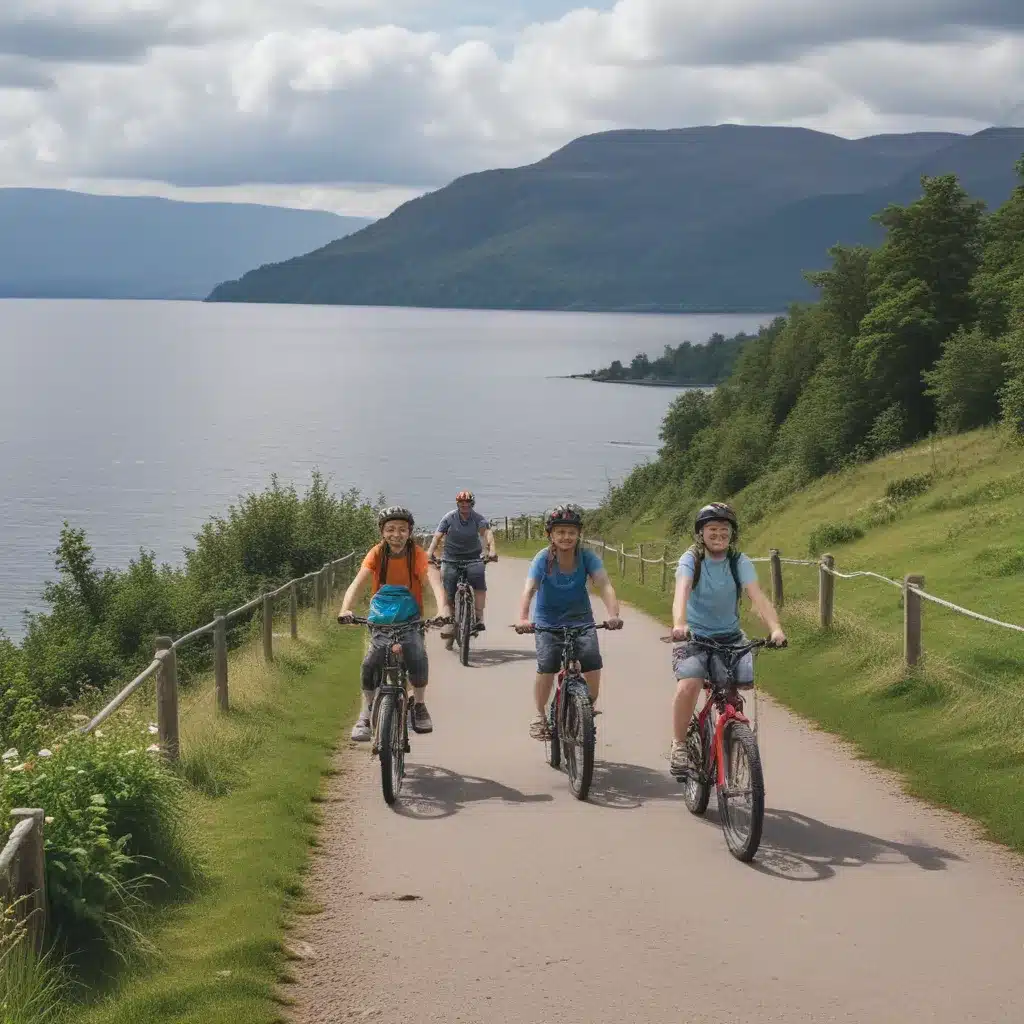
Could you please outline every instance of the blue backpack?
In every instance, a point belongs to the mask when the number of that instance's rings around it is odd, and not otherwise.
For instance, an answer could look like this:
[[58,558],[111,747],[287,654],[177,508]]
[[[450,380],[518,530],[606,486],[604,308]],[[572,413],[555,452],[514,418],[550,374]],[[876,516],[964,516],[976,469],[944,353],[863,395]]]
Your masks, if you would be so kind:
[[404,586],[387,584],[380,587],[371,599],[367,616],[368,621],[375,624],[388,625],[404,622],[419,617],[420,611],[416,600],[410,589]]

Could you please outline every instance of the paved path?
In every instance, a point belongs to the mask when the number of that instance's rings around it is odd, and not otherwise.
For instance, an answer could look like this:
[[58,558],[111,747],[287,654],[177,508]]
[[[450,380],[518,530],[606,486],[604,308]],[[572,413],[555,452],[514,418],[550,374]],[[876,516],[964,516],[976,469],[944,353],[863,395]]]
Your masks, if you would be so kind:
[[529,738],[533,640],[509,630],[527,563],[505,559],[490,568],[489,630],[478,639],[471,667],[463,669],[432,634],[430,701],[436,731],[413,739],[408,775],[397,811],[382,803],[378,769],[363,746],[341,751],[326,810],[327,820],[310,887],[327,911],[304,922],[300,935],[312,945],[313,957],[298,963],[295,1020],[306,1024],[360,1020],[486,1024],[683,1024],[687,1022],[1024,1022],[1024,873],[1018,860],[977,839],[959,819],[904,797],[892,781],[776,706],[760,702],[768,807],[764,839],[755,865],[744,866],[728,855],[712,804],[704,821],[689,815],[667,770],[670,676],[664,626],[628,607],[622,633],[600,633],[606,667],[594,786],[588,804],[573,799],[564,776],[542,762],[542,745]]

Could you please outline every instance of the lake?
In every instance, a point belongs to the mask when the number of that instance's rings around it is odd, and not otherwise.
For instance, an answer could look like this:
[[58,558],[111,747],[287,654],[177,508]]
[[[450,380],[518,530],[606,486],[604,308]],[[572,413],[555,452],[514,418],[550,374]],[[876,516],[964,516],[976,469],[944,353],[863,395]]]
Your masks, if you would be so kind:
[[420,524],[433,526],[463,486],[476,491],[479,511],[494,517],[541,510],[561,499],[593,505],[636,464],[656,453],[659,424],[676,391],[558,378],[687,341],[704,341],[716,330],[727,336],[771,321],[771,314],[704,316],[586,314],[110,301],[0,300],[0,627],[18,637],[23,609],[41,610],[41,585],[55,574],[52,555],[63,519],[86,530],[100,566],[122,566],[143,547],[176,564],[201,523],[247,491],[265,486],[273,472],[302,491],[317,466],[338,490],[356,487],[366,496],[410,505]]

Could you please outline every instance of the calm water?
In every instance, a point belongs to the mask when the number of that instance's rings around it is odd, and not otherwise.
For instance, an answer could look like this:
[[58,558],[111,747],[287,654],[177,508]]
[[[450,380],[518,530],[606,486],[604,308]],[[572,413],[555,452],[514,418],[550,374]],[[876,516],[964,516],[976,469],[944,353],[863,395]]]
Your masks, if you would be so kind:
[[265,485],[273,471],[302,490],[317,466],[335,485],[410,505],[421,523],[436,522],[461,486],[476,490],[479,510],[494,516],[541,509],[559,499],[592,502],[656,449],[659,423],[675,391],[556,379],[645,352],[657,356],[666,344],[753,329],[771,316],[649,316],[196,304],[192,302],[0,301],[0,627],[18,636],[23,608],[38,609],[41,584],[53,576],[52,555],[63,519],[86,529],[100,565],[122,566],[142,546],[175,563],[201,523],[245,492]]

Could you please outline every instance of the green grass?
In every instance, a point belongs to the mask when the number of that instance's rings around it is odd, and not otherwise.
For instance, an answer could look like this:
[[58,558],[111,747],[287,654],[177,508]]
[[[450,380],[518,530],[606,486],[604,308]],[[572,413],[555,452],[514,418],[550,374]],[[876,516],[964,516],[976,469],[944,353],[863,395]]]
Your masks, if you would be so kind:
[[189,903],[154,911],[147,933],[158,957],[145,968],[122,974],[114,988],[72,1012],[76,1024],[268,1024],[282,1020],[279,985],[290,977],[281,939],[291,915],[316,909],[305,900],[304,882],[320,816],[315,805],[341,732],[357,705],[361,634],[318,625],[306,614],[298,641],[275,638],[275,666],[266,667],[256,646],[242,651],[231,663],[232,710],[227,717],[214,713],[212,685],[197,686],[182,704],[182,770],[195,787],[189,799],[190,818],[206,863],[205,884]]
[[[902,660],[902,591],[874,579],[835,580],[835,629],[824,634],[817,625],[817,568],[784,566],[785,602],[781,618],[792,642],[789,650],[758,659],[759,684],[787,706],[854,744],[864,756],[901,773],[910,792],[973,817],[996,840],[1024,852],[1024,733],[1016,726],[1024,704],[1024,635],[966,618],[929,602],[923,606],[923,663],[909,671]],[[926,591],[997,618],[1024,625],[1024,449],[1006,444],[999,431],[985,430],[916,447],[821,480],[793,494],[743,534],[742,548],[755,557],[777,546],[786,557],[806,558],[829,524],[852,524],[857,530],[832,530],[830,550],[840,571],[871,570],[900,581],[906,573],[924,574]],[[644,588],[636,581],[636,561],[627,561],[627,580],[620,579],[613,556],[605,561],[621,597],[669,623],[672,579],[666,594],[659,591],[660,566]],[[663,543],[662,524],[647,522],[635,529],[621,522],[605,534],[630,546],[640,541]],[[757,565],[763,586],[768,590],[767,564]],[[501,546],[508,554],[526,552],[526,545]],[[677,539],[669,550],[678,555],[687,542]],[[747,619],[748,630],[762,633],[759,621]],[[744,494],[735,501],[742,511]]]

